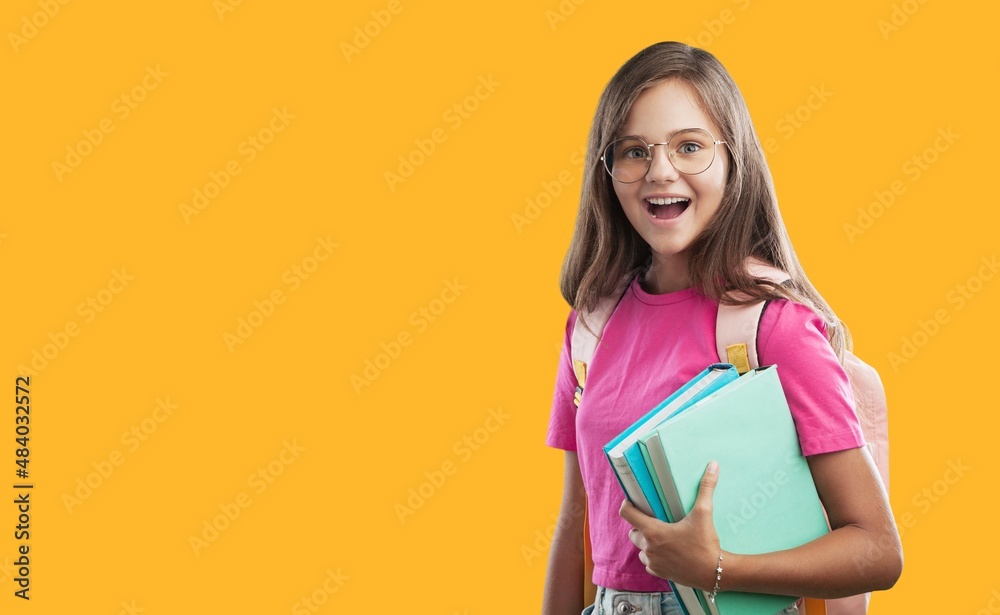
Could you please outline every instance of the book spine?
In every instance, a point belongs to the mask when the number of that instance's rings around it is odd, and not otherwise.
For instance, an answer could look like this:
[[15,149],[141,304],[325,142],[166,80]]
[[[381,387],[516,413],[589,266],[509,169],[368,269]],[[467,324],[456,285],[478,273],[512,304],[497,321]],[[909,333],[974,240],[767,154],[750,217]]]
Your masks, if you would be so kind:
[[617,478],[622,488],[629,500],[637,509],[650,516],[654,515],[653,511],[629,465],[624,458],[609,458]]
[[654,486],[657,497],[664,512],[664,517],[667,522],[673,522],[680,519],[673,514],[673,513],[668,505],[657,470],[651,458],[648,442],[640,441],[638,444],[645,464],[650,475]]
[[653,516],[664,521],[668,520],[667,516],[655,487],[655,480],[650,473],[642,455],[640,447],[637,443],[627,449],[624,453],[624,458],[631,469],[639,488],[648,502]]
[[680,606],[685,615],[707,615],[698,598],[694,589],[684,585],[669,581],[669,583]]

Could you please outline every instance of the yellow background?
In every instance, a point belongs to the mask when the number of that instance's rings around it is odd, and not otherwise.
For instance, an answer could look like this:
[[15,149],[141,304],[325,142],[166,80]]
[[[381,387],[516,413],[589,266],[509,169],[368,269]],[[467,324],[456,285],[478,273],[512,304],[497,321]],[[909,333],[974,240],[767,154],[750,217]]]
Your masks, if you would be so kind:
[[[539,610],[548,544],[561,492],[561,454],[543,445],[566,306],[557,292],[558,271],[573,228],[582,170],[579,159],[598,96],[615,69],[640,48],[662,39],[701,44],[719,57],[742,88],[771,164],[786,224],[809,276],[853,331],[857,354],[881,371],[891,410],[893,508],[904,527],[905,571],[894,590],[875,596],[872,613],[987,613],[997,577],[995,508],[997,411],[994,392],[1000,283],[980,262],[997,256],[995,76],[997,7],[989,3],[894,1],[807,4],[750,0],[687,3],[544,0],[506,4],[365,1],[346,3],[187,0],[169,3],[8,0],[1,12],[3,106],[0,359],[8,386],[38,352],[51,355],[31,379],[31,601],[15,599],[15,505],[0,505],[0,604],[13,612],[158,613],[303,613],[302,598],[327,601],[314,612],[527,613]],[[14,396],[1,417],[4,502],[14,499]],[[241,513],[196,552],[190,539],[235,505]],[[214,175],[222,186],[198,213],[181,211]],[[400,155],[417,162],[403,181],[387,181],[386,172],[402,173]],[[241,317],[257,323],[244,343],[233,343]],[[887,209],[875,199],[893,185],[903,188]],[[69,173],[53,169],[72,155],[87,152]],[[88,481],[99,486],[74,505],[70,499]],[[384,366],[363,387],[366,360]],[[248,138],[267,140],[248,161]],[[168,416],[157,410],[157,399],[177,406]],[[135,278],[123,287],[112,278],[122,271]],[[905,338],[917,346],[901,363]],[[122,439],[135,426],[147,439]]]

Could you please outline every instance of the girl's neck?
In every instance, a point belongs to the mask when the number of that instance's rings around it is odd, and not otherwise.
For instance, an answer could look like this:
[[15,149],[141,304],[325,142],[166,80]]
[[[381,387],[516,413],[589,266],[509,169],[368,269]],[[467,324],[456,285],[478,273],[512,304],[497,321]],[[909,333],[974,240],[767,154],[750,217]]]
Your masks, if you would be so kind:
[[688,273],[688,261],[685,255],[675,255],[669,258],[664,258],[654,254],[650,266],[644,273],[640,281],[642,288],[650,294],[662,294],[679,291],[691,287],[691,282]]

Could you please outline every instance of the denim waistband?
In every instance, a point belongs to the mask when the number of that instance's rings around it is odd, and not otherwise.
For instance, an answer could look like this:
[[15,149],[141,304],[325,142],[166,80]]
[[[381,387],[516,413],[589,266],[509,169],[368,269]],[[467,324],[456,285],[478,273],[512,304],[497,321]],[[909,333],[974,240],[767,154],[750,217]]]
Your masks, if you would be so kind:
[[598,586],[594,607],[590,612],[594,615],[683,615],[683,611],[672,592],[654,593],[621,591]]
[[[658,593],[632,592],[615,590],[598,586],[595,604],[588,606],[581,615],[685,615],[681,607],[676,596],[672,592]],[[794,615],[799,613],[797,602],[775,615]]]

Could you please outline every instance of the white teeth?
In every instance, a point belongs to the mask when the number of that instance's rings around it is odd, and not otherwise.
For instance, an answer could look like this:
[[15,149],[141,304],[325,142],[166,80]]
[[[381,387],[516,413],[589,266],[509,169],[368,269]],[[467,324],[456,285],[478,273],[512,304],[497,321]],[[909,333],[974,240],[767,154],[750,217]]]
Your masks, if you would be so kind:
[[671,197],[661,198],[650,198],[646,200],[651,204],[656,205],[664,205],[676,203],[681,202],[686,202],[690,200],[682,197]]

